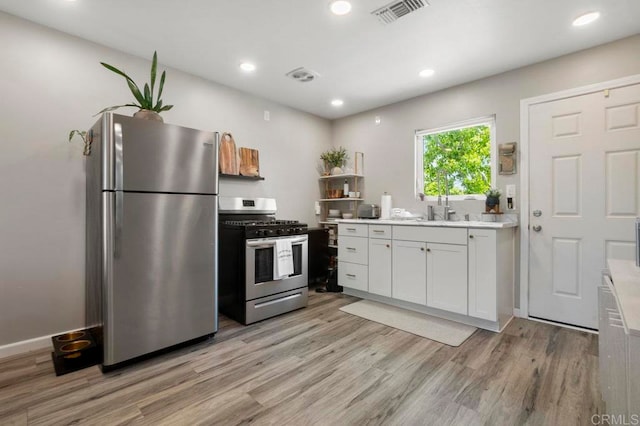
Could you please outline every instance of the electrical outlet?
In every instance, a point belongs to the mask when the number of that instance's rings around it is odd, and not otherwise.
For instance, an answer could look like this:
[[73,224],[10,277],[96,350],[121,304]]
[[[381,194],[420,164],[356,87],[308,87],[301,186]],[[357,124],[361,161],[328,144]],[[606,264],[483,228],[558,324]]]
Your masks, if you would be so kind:
[[512,184],[506,186],[506,187],[507,209],[512,210],[516,208],[515,204],[516,190],[516,185]]
[[270,111],[266,110],[264,110],[264,121],[270,121]]

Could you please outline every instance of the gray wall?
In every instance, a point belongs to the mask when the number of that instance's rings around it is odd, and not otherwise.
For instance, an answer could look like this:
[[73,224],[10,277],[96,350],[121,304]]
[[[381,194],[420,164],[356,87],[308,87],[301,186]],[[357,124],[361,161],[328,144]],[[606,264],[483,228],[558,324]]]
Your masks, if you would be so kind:
[[[70,129],[87,129],[97,119],[93,114],[105,107],[129,102],[131,97],[124,80],[98,65],[103,61],[124,69],[137,81],[147,81],[150,61],[131,56],[4,14],[0,13],[0,161],[0,328],[0,346],[84,326],[84,161],[79,140],[70,145],[66,140]],[[213,131],[231,131],[237,145],[260,149],[261,174],[267,178],[262,182],[221,182],[221,195],[263,196],[276,197],[279,203],[279,216],[313,222],[315,218],[313,206],[318,190],[316,165],[319,154],[330,146],[331,126],[329,121],[168,68],[164,97],[165,103],[175,104],[174,109],[163,114],[165,122]],[[265,108],[271,112],[271,121],[265,122],[262,115]],[[132,114],[134,109],[121,109],[122,114]]]
[[[394,207],[406,208],[417,212],[426,210],[426,204],[414,200],[414,132],[419,129],[437,128],[453,123],[474,118],[492,115],[496,115],[496,139],[498,144],[513,141],[520,142],[520,100],[527,98],[640,73],[640,34],[619,41],[434,93],[341,119],[333,122],[333,145],[365,152],[366,201],[378,204],[384,191],[392,195]],[[451,203],[458,212],[478,213],[484,209],[484,203],[479,201],[460,201]],[[520,207],[521,194],[519,190],[520,173],[512,176],[498,176],[497,186],[503,190],[507,184],[516,184],[518,188],[516,208]],[[381,116],[381,125],[375,125],[374,116]],[[516,291],[516,305],[519,300],[518,285]],[[502,202],[507,204],[503,195]]]

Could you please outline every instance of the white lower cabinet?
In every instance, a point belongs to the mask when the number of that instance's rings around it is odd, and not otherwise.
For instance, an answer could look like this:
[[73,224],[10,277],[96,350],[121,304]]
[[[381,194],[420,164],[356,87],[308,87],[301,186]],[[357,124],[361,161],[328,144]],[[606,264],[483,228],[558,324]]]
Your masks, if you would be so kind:
[[363,265],[340,261],[339,260],[338,275],[338,281],[341,286],[363,291],[368,291],[368,269],[367,265]]
[[468,280],[468,298],[469,302],[468,311],[468,315],[474,317],[493,321],[497,321],[497,304],[496,249],[496,230],[491,230],[469,229],[468,252],[469,275]]
[[410,302],[417,304],[426,305],[427,299],[427,278],[426,280],[427,269],[426,242],[421,242],[392,240],[392,298],[400,300]]
[[339,260],[346,262],[366,265],[368,262],[368,239],[366,238],[343,236],[339,236]]
[[370,238],[368,251],[369,255],[368,273],[369,281],[369,292],[374,294],[388,297],[392,297],[392,255],[391,240],[387,239],[378,239]]
[[513,228],[499,229],[439,227],[375,224],[341,224],[339,226],[339,284],[347,289],[360,290],[353,295],[366,298],[369,293],[373,299],[387,298],[386,302],[392,304],[396,301],[400,307],[406,302],[414,303],[414,309],[447,318],[446,312],[466,316],[469,323],[495,331],[502,329],[513,315],[513,293],[514,265]]
[[344,287],[367,292],[369,291],[368,278],[368,225],[364,224],[341,224],[338,225],[338,284]]
[[427,306],[451,312],[467,315],[467,245],[462,245],[427,243],[427,278],[426,282],[427,294]]
[[606,404],[605,413],[618,416],[627,416],[631,414],[637,414],[636,410],[640,408],[637,404],[638,395],[633,392],[633,384],[639,375],[629,368],[635,364],[638,353],[633,351],[633,342],[639,340],[637,336],[628,335],[625,329],[624,320],[617,301],[613,286],[609,277],[605,276],[603,280],[603,286],[598,289],[599,325],[599,362],[601,395]]

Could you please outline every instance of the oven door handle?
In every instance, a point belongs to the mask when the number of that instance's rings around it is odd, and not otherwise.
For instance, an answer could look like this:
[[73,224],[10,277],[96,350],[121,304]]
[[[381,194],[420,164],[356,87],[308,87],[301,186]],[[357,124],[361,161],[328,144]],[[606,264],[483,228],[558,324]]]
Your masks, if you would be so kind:
[[[276,241],[272,240],[268,241],[260,240],[262,241],[247,241],[246,244],[247,247],[258,248],[269,248],[274,246]],[[290,240],[292,244],[300,243],[304,242],[308,240],[308,239],[307,235],[305,237],[293,239]]]

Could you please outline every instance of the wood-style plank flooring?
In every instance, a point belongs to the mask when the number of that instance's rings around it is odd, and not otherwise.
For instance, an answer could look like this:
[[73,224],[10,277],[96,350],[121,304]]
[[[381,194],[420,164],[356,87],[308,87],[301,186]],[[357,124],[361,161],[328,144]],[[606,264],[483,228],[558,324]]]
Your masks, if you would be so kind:
[[319,294],[311,292],[308,308],[246,327],[222,317],[220,331],[213,340],[175,351],[105,375],[96,366],[56,378],[48,350],[0,360],[0,425],[128,424],[159,425],[277,424],[306,425],[388,424],[393,425],[588,425],[592,415],[601,412],[597,375],[597,336],[516,318],[501,335],[480,329],[460,347],[454,348],[342,312],[337,309],[358,299],[340,294]]

